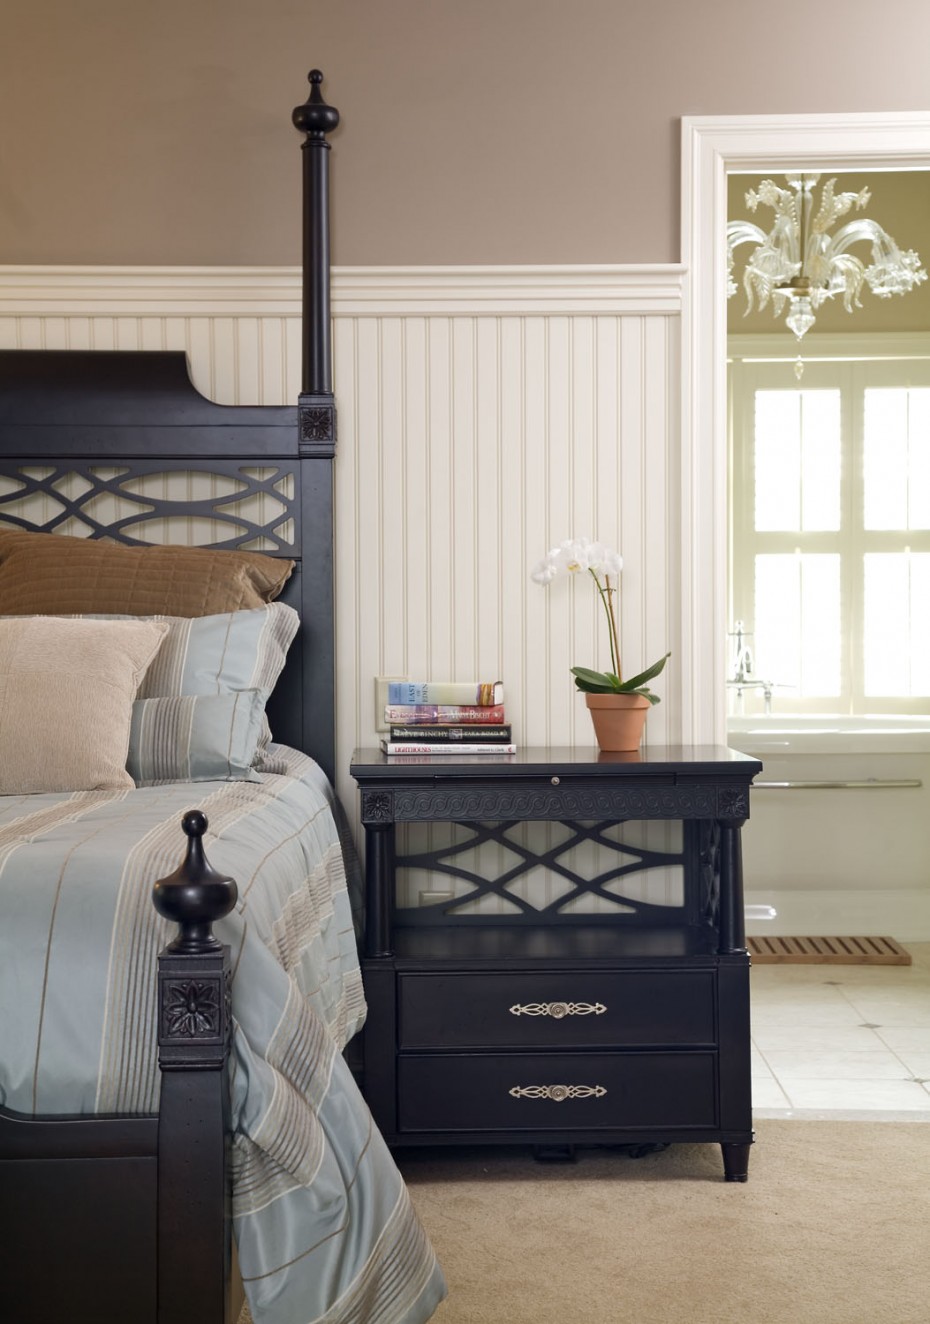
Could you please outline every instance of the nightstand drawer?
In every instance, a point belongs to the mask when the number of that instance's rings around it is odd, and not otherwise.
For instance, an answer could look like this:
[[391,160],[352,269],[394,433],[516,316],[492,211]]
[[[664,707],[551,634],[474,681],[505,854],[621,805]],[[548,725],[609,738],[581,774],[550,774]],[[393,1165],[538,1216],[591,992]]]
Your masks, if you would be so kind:
[[574,1048],[714,1045],[715,1041],[715,971],[662,969],[636,971],[558,971],[547,973],[404,973],[398,976],[399,1042],[401,1049],[514,1048]]
[[576,1132],[634,1128],[657,1129],[711,1128],[717,1125],[715,1080],[716,1054],[708,1053],[544,1054],[523,1053],[401,1057],[398,1061],[398,1131],[547,1131],[564,1129]]

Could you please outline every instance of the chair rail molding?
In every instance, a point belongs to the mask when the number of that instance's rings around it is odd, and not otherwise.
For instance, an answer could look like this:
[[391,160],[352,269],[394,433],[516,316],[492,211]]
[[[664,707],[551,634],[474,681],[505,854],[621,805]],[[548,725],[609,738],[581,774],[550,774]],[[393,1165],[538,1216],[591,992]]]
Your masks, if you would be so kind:
[[726,174],[732,172],[784,172],[791,169],[830,171],[930,169],[930,111],[856,114],[683,117],[682,124],[682,255],[685,270],[682,307],[681,496],[682,528],[682,676],[686,682],[682,700],[683,737],[696,743],[726,743],[725,671],[726,663],[727,513],[726,368],[727,346],[725,279]]
[[[332,306],[334,316],[514,314],[652,313],[679,314],[683,267],[672,264],[585,265],[551,266],[335,267],[332,274]],[[109,316],[131,315],[301,317],[302,288],[299,267],[197,267],[0,265],[0,316]]]

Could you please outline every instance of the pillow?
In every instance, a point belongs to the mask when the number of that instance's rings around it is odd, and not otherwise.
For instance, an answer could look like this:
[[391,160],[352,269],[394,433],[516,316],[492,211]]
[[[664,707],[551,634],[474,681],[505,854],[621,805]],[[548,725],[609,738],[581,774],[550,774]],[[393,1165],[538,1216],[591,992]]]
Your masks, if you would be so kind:
[[[128,768],[136,780],[189,780],[247,778],[271,738],[263,708],[285,664],[287,651],[300,625],[296,610],[277,601],[260,608],[193,618],[160,617],[169,633],[139,688],[136,706],[153,705],[133,719]],[[181,698],[219,699],[245,693],[251,696],[248,709],[231,703],[203,703],[179,708],[175,701]]]
[[152,784],[166,781],[233,780],[259,780],[252,770],[263,728],[265,698],[262,690],[250,689],[233,694],[185,696],[137,700],[133,705],[127,768],[136,784]]
[[44,792],[130,788],[134,783],[126,769],[133,701],[144,673],[168,631],[167,624],[157,622],[68,620],[41,617],[0,621],[0,794],[17,795]]
[[256,608],[190,618],[159,616],[168,626],[168,637],[145,677],[139,692],[139,699],[185,695],[227,694],[248,689],[260,689],[267,700],[284,666],[287,651],[297,632],[299,621],[297,611],[283,603],[277,602]]
[[0,615],[55,615],[92,613],[197,617],[215,613],[257,607],[278,597],[295,562],[258,553],[169,545],[137,547],[79,537],[0,529]]

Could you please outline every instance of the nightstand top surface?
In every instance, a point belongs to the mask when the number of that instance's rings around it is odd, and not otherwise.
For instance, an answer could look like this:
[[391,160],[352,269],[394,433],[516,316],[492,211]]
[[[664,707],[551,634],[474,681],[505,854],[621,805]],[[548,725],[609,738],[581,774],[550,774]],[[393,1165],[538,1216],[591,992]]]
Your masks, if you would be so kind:
[[442,755],[386,755],[378,748],[361,748],[354,751],[350,767],[352,776],[403,780],[435,776],[441,778],[473,777],[483,774],[490,778],[538,776],[586,776],[609,779],[722,775],[752,778],[763,768],[759,760],[725,746],[677,746],[654,746],[632,752],[603,752],[592,746],[563,747],[527,746],[510,755],[482,754],[458,756],[454,750]]

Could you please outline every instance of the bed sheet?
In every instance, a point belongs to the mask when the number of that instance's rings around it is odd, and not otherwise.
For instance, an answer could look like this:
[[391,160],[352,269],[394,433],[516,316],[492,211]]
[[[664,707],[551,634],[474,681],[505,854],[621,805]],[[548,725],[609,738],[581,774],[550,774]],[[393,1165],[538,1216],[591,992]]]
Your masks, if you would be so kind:
[[117,791],[0,798],[0,1104],[26,1114],[155,1112],[159,1085],[155,1021],[156,959],[172,932],[151,905],[152,883],[177,868],[185,844],[179,821],[186,810],[200,807],[209,819],[203,846],[213,867],[237,879],[238,905],[214,930],[231,949],[233,1033],[231,1064],[233,1216],[242,1276],[255,1324],[416,1324],[429,1318],[445,1292],[442,1276],[398,1172],[359,1092],[341,1051],[363,1023],[365,1011],[353,918],[354,869],[331,788],[316,763],[296,751],[272,745],[259,781],[179,783]]

